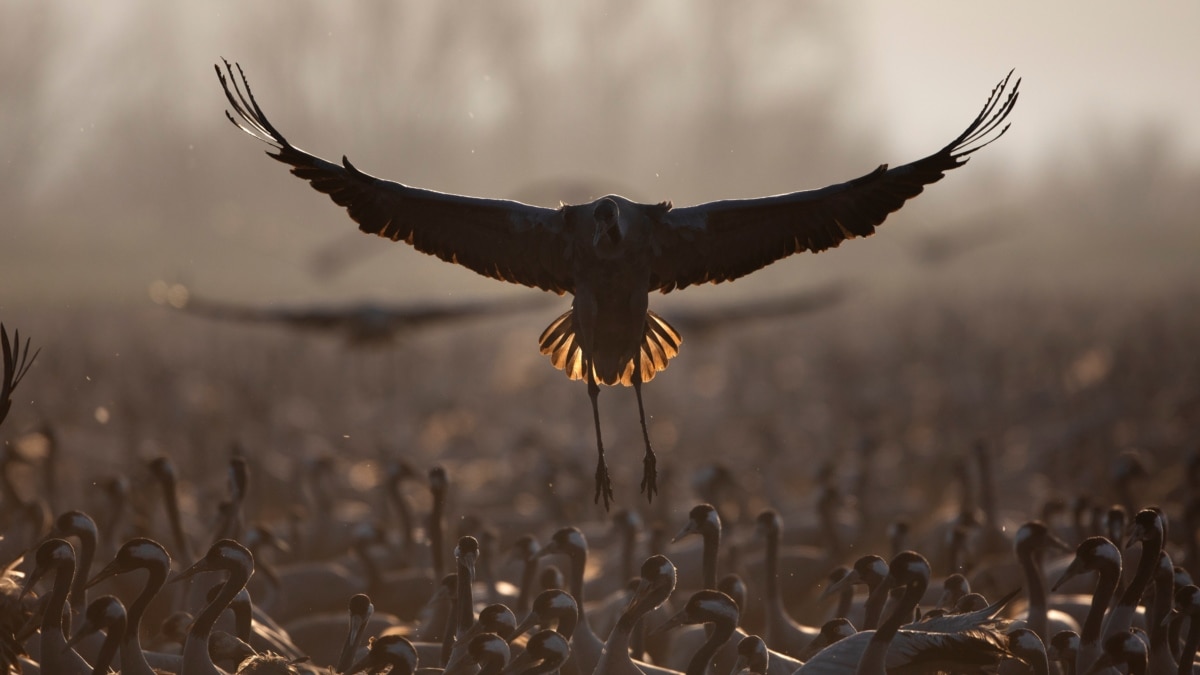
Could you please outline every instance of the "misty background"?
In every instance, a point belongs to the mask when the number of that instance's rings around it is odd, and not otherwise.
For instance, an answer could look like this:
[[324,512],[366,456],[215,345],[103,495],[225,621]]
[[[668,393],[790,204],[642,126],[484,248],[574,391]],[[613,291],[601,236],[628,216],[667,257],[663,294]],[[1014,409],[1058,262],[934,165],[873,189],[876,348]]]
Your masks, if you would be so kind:
[[[758,3],[746,6],[718,2],[502,3],[119,2],[98,4],[4,0],[0,31],[0,310],[146,304],[151,281],[183,282],[206,296],[253,301],[464,299],[534,291],[507,287],[381,239],[360,235],[344,212],[260,153],[267,148],[229,126],[212,66],[222,56],[243,65],[261,105],[279,129],[297,146],[334,160],[344,154],[371,174],[437,190],[555,205],[616,193],[641,201],[686,204],[815,188],[928,155],[949,141],[973,118],[993,85],[1012,67],[1024,79],[1011,133],[889,219],[879,235],[820,256],[799,255],[729,287],[704,288],[651,303],[706,302],[851,280],[867,295],[924,287],[1003,291],[1166,292],[1197,281],[1200,133],[1196,125],[1199,6],[1181,2],[1138,13],[1117,2],[1051,7],[1032,2],[993,7],[936,3]],[[966,251],[935,266],[922,253],[938,245]],[[350,261],[329,273],[328,261]]]
[[[875,438],[882,487],[898,487],[900,512],[927,514],[940,507],[953,456],[983,438],[998,448],[1022,510],[1058,489],[1094,494],[1106,479],[1106,459],[1136,445],[1169,469],[1196,445],[1200,274],[1200,167],[1198,3],[1172,3],[1135,11],[1126,3],[763,2],[207,2],[195,3],[0,0],[0,319],[43,349],[4,429],[22,446],[51,426],[77,480],[129,470],[162,452],[176,456],[201,496],[224,495],[223,461],[237,442],[290,500],[289,475],[306,459],[334,455],[367,468],[354,491],[383,478],[369,459],[401,453],[420,468],[443,464],[460,484],[546,487],[587,503],[595,450],[586,388],[555,371],[536,350],[537,335],[570,301],[551,297],[545,309],[411,336],[392,349],[349,352],[342,341],[185,315],[151,302],[150,291],[184,283],[197,297],[264,306],[537,298],[539,291],[502,284],[358,230],[342,210],[263,154],[267,147],[230,126],[213,66],[222,56],[243,66],[263,110],[294,145],[334,161],[344,154],[367,173],[428,189],[552,205],[617,193],[639,201],[684,204],[821,187],[934,153],[963,131],[1010,68],[1024,79],[1009,133],[889,218],[876,235],[819,255],[796,255],[736,282],[650,298],[664,316],[826,288],[842,289],[843,303],[815,314],[712,333],[688,332],[675,365],[646,388],[646,412],[666,485],[675,488],[705,462],[738,460],[747,484],[773,506],[804,502],[821,458],[838,466]],[[631,391],[606,388],[600,408],[620,503],[634,504],[642,442]],[[505,491],[470,498],[515,502]]]

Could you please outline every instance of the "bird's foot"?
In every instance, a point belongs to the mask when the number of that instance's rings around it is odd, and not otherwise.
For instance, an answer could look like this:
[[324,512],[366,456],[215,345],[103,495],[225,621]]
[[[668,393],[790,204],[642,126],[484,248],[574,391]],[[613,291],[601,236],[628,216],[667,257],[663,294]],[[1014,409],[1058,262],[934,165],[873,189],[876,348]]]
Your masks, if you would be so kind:
[[602,456],[598,462],[595,475],[595,490],[594,503],[598,503],[603,496],[605,512],[610,511],[610,504],[614,498],[613,490],[606,463]]
[[652,503],[654,496],[658,493],[657,482],[656,457],[652,450],[648,447],[643,460],[643,478],[641,484],[641,491],[646,494],[649,503]]

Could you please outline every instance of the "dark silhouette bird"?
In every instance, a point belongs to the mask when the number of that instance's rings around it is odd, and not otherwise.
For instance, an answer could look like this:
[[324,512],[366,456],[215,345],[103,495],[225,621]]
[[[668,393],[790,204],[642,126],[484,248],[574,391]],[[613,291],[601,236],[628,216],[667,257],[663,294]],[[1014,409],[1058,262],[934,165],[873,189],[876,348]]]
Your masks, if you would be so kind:
[[[156,541],[146,538],[134,538],[125,543],[118,551],[114,559],[90,580],[86,586],[91,587],[107,578],[140,570],[146,570],[145,580],[142,590],[127,610],[126,627],[121,649],[122,672],[126,675],[153,675],[155,667],[161,667],[166,664],[160,659],[151,664],[149,655],[142,648],[140,637],[142,619],[155,597],[167,582],[171,564],[171,559],[165,548]],[[175,659],[167,659],[173,663]]]
[[587,381],[598,446],[594,501],[609,505],[613,496],[601,438],[598,408],[599,384],[633,386],[645,445],[641,489],[651,501],[657,490],[656,461],[646,427],[641,388],[677,354],[682,340],[675,328],[647,307],[650,291],[667,292],[700,283],[731,281],[799,251],[825,251],[852,237],[871,235],[887,216],[1007,131],[1004,122],[1016,103],[1020,80],[1009,89],[1011,73],[995,87],[980,113],[961,134],[933,155],[889,170],[886,164],[857,179],[820,189],[761,198],[718,201],[677,209],[670,203],[640,204],[612,194],[586,204],[544,208],[513,201],[466,197],[406,186],[364,174],[345,158],[337,165],[298,149],[276,130],[258,105],[239,66],[240,86],[229,63],[215,69],[233,112],[225,112],[231,123],[275,148],[269,154],[346,209],[361,231],[408,243],[420,251],[466,267],[487,277],[574,296],[571,309],[555,319],[540,337],[541,351],[571,378]]
[[76,566],[76,559],[73,547],[63,539],[47,539],[38,546],[35,556],[36,565],[25,581],[20,595],[25,596],[44,575],[52,574],[53,584],[43,611],[40,632],[40,664],[42,672],[66,675],[84,675],[92,672],[92,667],[72,648],[68,646],[63,630],[63,611],[66,604]]
[[105,635],[103,643],[95,658],[93,673],[105,674],[109,672],[109,666],[115,657],[122,642],[126,627],[126,610],[120,600],[113,596],[107,595],[99,598],[86,607],[83,622],[73,637],[67,642],[67,646],[71,647],[85,638],[99,631],[104,631]]
[[370,302],[333,306],[262,307],[190,297],[180,309],[194,315],[221,320],[279,324],[298,331],[340,333],[350,347],[374,347],[394,344],[401,335],[429,327],[529,309],[534,306],[528,300],[457,303],[392,305]]
[[849,283],[831,282],[819,286],[757,300],[727,303],[722,306],[688,310],[682,309],[670,312],[673,325],[693,336],[710,336],[725,327],[750,325],[757,321],[777,320],[814,313],[837,306],[849,296]]

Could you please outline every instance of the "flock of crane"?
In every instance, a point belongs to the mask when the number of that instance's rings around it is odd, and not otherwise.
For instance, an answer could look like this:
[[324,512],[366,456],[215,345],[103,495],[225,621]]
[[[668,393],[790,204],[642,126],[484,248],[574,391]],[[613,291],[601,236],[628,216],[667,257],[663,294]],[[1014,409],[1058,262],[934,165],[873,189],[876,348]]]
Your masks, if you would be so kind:
[[[255,483],[246,457],[229,459],[227,496],[218,505],[195,504],[212,528],[202,533],[184,523],[175,462],[163,455],[144,466],[149,486],[161,492],[161,518],[137,524],[138,537],[115,541],[131,524],[106,511],[101,524],[84,510],[67,510],[45,525],[44,503],[11,504],[16,492],[5,492],[5,552],[12,558],[0,583],[0,661],[9,672],[75,673],[454,673],[736,674],[829,673],[1152,673],[1191,673],[1200,635],[1200,590],[1191,580],[1198,564],[1194,505],[1200,502],[1200,456],[1164,493],[1163,507],[1105,506],[1080,498],[1073,504],[1049,505],[1038,518],[1012,528],[996,513],[989,494],[988,450],[980,445],[972,453],[982,489],[964,490],[960,511],[919,538],[901,520],[890,524],[885,539],[871,538],[839,519],[828,490],[816,494],[817,529],[790,532],[780,511],[768,508],[751,521],[722,515],[718,470],[696,485],[718,505],[698,503],[678,522],[646,525],[637,511],[620,509],[608,522],[584,522],[545,532],[546,523],[447,512],[453,476],[439,466],[423,474],[397,460],[380,486],[395,516],[340,517],[332,495],[316,494],[314,513],[271,518],[248,508]],[[4,355],[0,426],[38,353],[0,327]],[[1136,456],[1122,454],[1111,473],[1118,492],[1141,472]],[[425,485],[429,512],[419,512],[402,486]],[[314,462],[316,476],[331,468]],[[446,532],[457,522],[457,540]]]

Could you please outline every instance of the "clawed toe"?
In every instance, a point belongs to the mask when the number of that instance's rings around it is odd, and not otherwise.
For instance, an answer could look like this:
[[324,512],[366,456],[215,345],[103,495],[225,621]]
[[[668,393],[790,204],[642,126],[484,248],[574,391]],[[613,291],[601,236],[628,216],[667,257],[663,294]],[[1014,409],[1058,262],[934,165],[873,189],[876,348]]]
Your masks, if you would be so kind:
[[641,484],[641,491],[646,494],[649,503],[652,503],[654,496],[658,493],[657,482],[656,457],[652,452],[648,452],[644,458],[643,463],[643,476]]
[[612,484],[608,472],[606,464],[601,460],[597,466],[595,477],[595,488],[594,503],[598,503],[603,496],[605,512],[610,511],[610,504],[614,498]]

